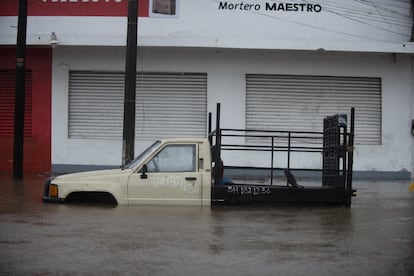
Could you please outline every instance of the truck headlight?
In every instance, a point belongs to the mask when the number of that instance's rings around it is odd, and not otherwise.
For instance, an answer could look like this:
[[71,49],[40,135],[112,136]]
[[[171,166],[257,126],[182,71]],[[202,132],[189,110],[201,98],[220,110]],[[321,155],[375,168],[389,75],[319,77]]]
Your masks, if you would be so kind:
[[54,184],[50,184],[49,187],[48,196],[51,197],[58,197],[58,185]]

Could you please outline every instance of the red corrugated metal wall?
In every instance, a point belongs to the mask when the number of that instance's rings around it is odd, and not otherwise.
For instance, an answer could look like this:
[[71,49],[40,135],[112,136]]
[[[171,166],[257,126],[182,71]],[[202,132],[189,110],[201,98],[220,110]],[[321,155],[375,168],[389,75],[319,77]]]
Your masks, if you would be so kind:
[[[51,81],[52,53],[50,48],[27,48],[26,66],[27,70],[26,77],[25,125],[24,156],[24,171],[28,173],[43,173],[51,171]],[[5,47],[0,47],[0,172],[12,172],[13,162],[13,135],[15,80],[15,63],[16,55],[15,48]]]
[[[13,137],[14,133],[14,118],[15,96],[15,82],[16,70],[0,70],[0,136]],[[32,136],[32,73],[28,70],[26,73],[25,103],[25,113],[24,136],[28,138]]]

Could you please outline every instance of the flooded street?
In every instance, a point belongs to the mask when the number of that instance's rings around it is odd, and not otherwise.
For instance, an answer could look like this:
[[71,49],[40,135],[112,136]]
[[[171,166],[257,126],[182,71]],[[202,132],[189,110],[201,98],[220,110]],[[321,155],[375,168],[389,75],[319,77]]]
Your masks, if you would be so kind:
[[4,176],[0,180],[0,274],[76,274],[185,275],[391,275],[414,275],[414,192],[408,192],[409,181],[354,181],[354,186],[358,191],[351,208],[306,206],[294,207],[280,207],[228,206],[208,208],[177,207],[110,206],[86,205],[44,204],[41,200],[45,176],[31,176],[20,182],[15,182]]

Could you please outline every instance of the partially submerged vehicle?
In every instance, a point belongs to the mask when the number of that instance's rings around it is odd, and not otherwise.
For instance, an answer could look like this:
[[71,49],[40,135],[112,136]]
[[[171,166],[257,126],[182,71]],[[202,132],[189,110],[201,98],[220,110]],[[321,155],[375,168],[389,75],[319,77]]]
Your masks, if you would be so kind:
[[[118,169],[69,174],[48,179],[45,184],[43,202],[101,201],[119,204],[192,205],[208,206],[218,204],[278,204],[282,203],[299,204],[330,204],[350,206],[352,197],[357,193],[352,187],[353,148],[354,132],[354,109],[351,109],[350,125],[345,114],[340,114],[324,118],[324,132],[281,131],[234,129],[220,129],[220,104],[217,104],[216,129],[211,131],[211,114],[209,114],[209,138],[188,138],[166,139],[155,142],[124,168]],[[265,183],[248,182],[225,178],[225,169],[222,158],[222,151],[265,152],[270,154],[270,166],[260,169],[269,171],[269,181]],[[307,187],[299,185],[294,177],[290,166],[292,153],[298,152],[322,154],[322,169],[315,169],[322,174],[322,184],[317,187]],[[274,154],[282,151],[288,156],[285,168],[274,168]],[[286,182],[282,185],[275,185],[275,172],[284,171]]]

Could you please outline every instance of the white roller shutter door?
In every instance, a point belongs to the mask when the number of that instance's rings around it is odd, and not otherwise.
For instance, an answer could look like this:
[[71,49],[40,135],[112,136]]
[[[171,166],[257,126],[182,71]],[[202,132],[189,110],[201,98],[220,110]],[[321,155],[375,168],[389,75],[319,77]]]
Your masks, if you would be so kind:
[[[136,118],[136,139],[146,139],[150,140],[171,137],[205,137],[206,133],[207,93],[207,74],[179,73],[138,73],[137,77]],[[109,139],[122,139],[124,85],[124,74],[120,72],[71,71],[69,79],[69,137],[74,138]]]
[[381,144],[381,78],[319,76],[273,75],[266,75],[248,74],[246,78],[246,129],[292,130],[323,131],[323,118],[329,115],[344,113],[349,115],[351,107],[355,107],[356,113],[355,120],[356,132],[355,142],[359,144]]
[[122,139],[123,101],[124,77],[122,73],[97,72],[71,71],[69,77],[69,138],[95,138]]
[[207,74],[145,74],[137,77],[137,104],[136,117],[137,119],[136,132],[139,137],[151,139],[165,137],[206,137],[207,111]]

